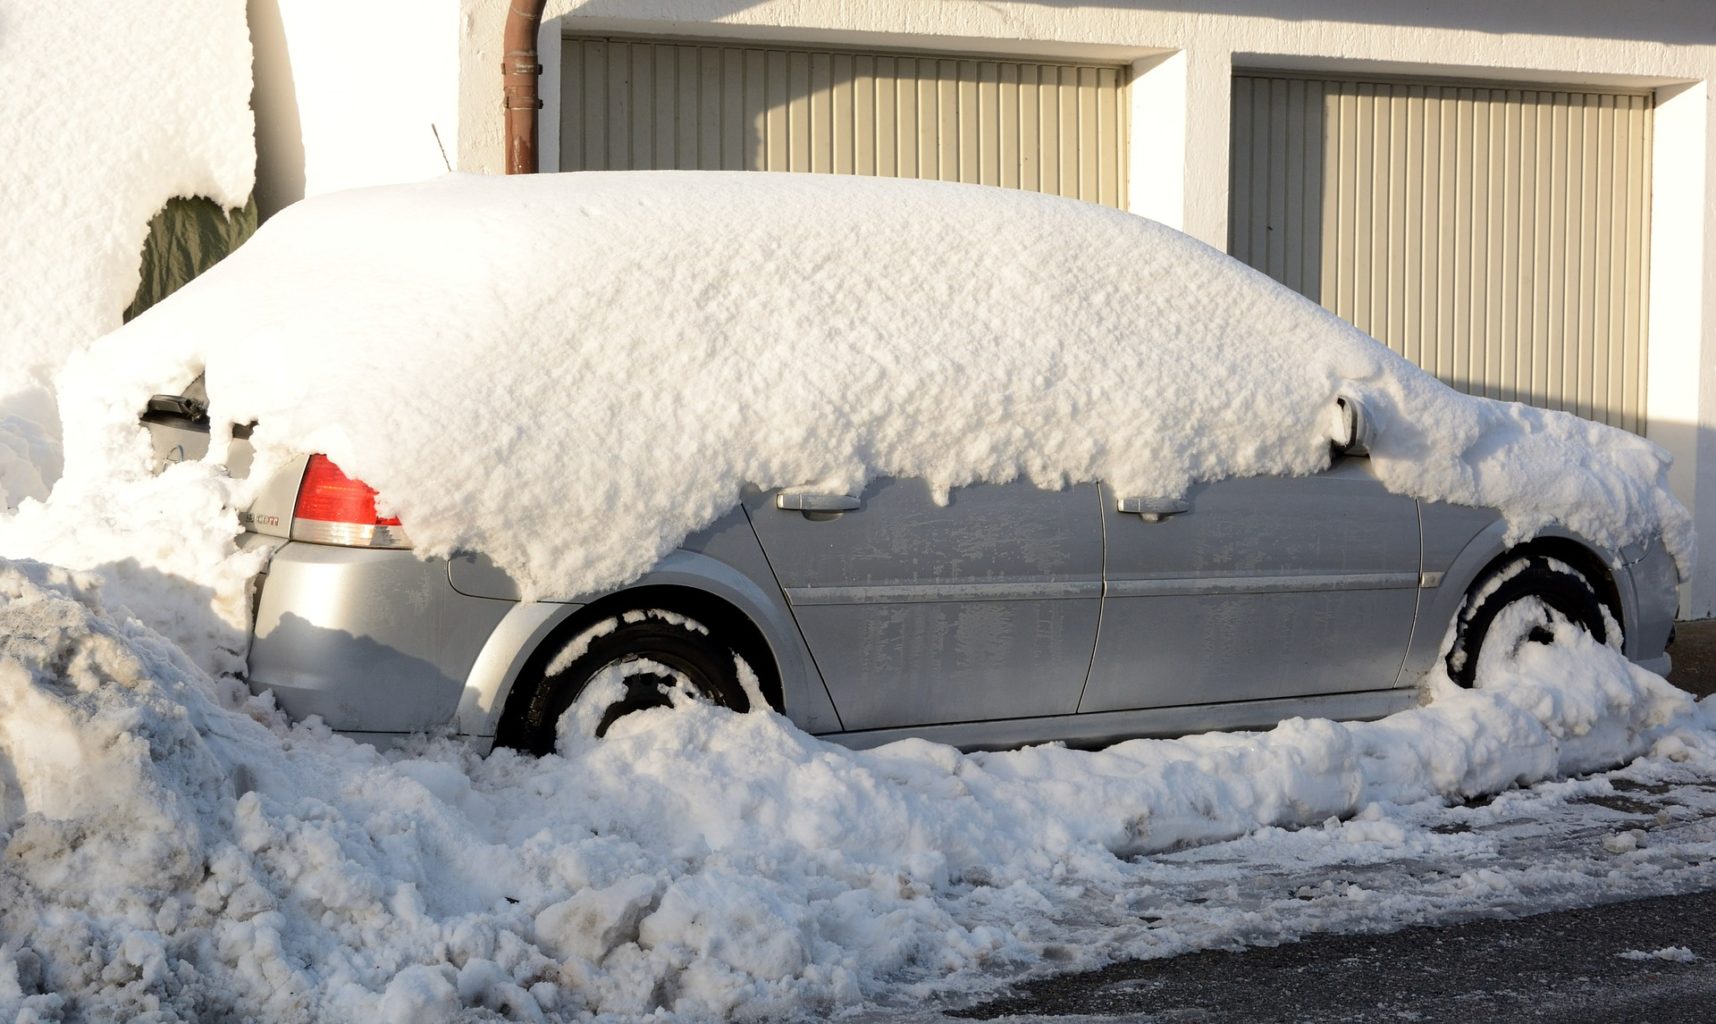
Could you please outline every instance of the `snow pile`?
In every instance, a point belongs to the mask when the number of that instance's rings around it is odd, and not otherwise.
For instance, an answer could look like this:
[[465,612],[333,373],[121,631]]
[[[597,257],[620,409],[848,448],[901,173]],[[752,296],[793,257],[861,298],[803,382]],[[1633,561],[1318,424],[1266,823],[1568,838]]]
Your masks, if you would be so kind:
[[60,475],[60,448],[56,431],[42,423],[52,417],[42,416],[32,417],[14,412],[0,416],[0,510],[11,510],[27,498],[43,498],[47,496],[53,482]]
[[1014,191],[918,182],[762,174],[614,173],[502,179],[462,177],[319,197],[285,210],[232,258],[95,348],[68,375],[68,473],[145,472],[134,419],[150,392],[178,389],[204,368],[216,421],[259,422],[253,439],[267,455],[319,450],[378,489],[425,554],[482,550],[537,594],[594,591],[639,575],[686,535],[734,505],[744,484],[858,492],[873,475],[925,476],[938,488],[1024,476],[1046,487],[1101,477],[1126,494],[1178,495],[1196,480],[1269,473],[1307,474],[1327,465],[1338,396],[1362,398],[1379,428],[1371,463],[1388,487],[1420,497],[1501,507],[1517,540],[1555,522],[1614,549],[1659,531],[1686,566],[1691,521],[1666,488],[1667,455],[1644,439],[1570,416],[1461,396],[1314,305],[1211,249],[1146,220],[1091,205]]
[[[1044,962],[1088,962],[1129,941],[1125,932],[1080,933],[1057,925],[1057,908],[1166,898],[1149,883],[1171,867],[1158,853],[1251,833],[1242,843],[1291,844],[1290,825],[1349,844],[1403,845],[1399,804],[1438,803],[1649,752],[1716,767],[1708,710],[1575,630],[1493,665],[1478,691],[1442,686],[1430,705],[1369,725],[1293,720],[1268,733],[1129,742],[1095,754],[1050,747],[971,755],[916,740],[858,753],[812,739],[772,713],[739,714],[700,704],[628,715],[600,743],[568,737],[560,755],[532,761],[503,751],[486,759],[443,739],[384,756],[310,725],[289,726],[264,702],[209,678],[152,630],[106,609],[88,578],[31,564],[0,566],[0,1014],[89,1019],[447,1020],[470,1007],[531,1021],[670,1010],[687,1017],[817,1015],[886,991],[919,992]],[[1461,899],[1481,906],[1494,890],[1476,884]]]
[[66,356],[116,327],[139,284],[139,260],[149,221],[171,196],[207,195],[228,207],[243,206],[254,181],[249,38],[241,0],[177,0],[170,4],[39,3],[9,0],[0,4],[0,210],[0,438],[0,490],[8,504],[45,494],[57,467],[56,426],[46,385]]
[[104,604],[121,616],[135,617],[173,642],[204,672],[242,674],[249,645],[251,582],[265,561],[265,551],[240,552],[235,544],[238,484],[219,466],[199,461],[171,465],[159,476],[141,474],[119,486],[97,476],[69,476],[57,482],[49,502],[25,501],[11,516],[0,516],[0,558],[27,558],[95,574],[101,580]]
[[1654,951],[1626,950],[1616,955],[1620,958],[1633,961],[1656,961],[1688,964],[1698,962],[1700,958],[1689,947],[1679,946],[1669,946]]

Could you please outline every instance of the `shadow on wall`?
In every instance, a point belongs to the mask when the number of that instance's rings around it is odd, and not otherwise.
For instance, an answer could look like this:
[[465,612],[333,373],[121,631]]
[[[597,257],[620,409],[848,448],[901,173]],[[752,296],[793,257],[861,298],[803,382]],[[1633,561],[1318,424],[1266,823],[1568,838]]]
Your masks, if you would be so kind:
[[1103,65],[901,54],[871,54],[735,42],[692,45],[641,39],[571,38],[562,56],[560,166],[564,170],[692,169],[818,172],[945,180],[1018,188],[1122,207],[1126,172],[1124,69]]
[[[1052,8],[1101,8],[1204,15],[1231,15],[1292,22],[1327,21],[1341,23],[1472,30],[1495,34],[1551,34],[1583,37],[1697,44],[1716,42],[1716,11],[1707,0],[1650,0],[1644,3],[1618,3],[1613,0],[1567,0],[1548,12],[1544,4],[1487,0],[1402,0],[1392,3],[1373,0],[1245,0],[1033,0],[1037,6]],[[676,19],[682,23],[718,20],[761,5],[761,0],[683,0],[675,10]],[[581,17],[636,18],[636,0],[587,0],[572,9]]]
[[294,88],[293,70],[279,0],[247,0],[247,13],[253,48],[253,86],[251,104],[256,120],[257,177],[254,195],[260,218],[264,220],[283,207],[305,196],[305,155],[299,109]]

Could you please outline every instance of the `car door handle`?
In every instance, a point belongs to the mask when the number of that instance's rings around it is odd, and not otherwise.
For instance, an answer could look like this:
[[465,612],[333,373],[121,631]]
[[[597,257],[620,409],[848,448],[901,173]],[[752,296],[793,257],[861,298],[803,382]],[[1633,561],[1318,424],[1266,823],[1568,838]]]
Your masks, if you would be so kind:
[[777,509],[804,512],[843,512],[857,510],[862,506],[859,497],[843,494],[792,493],[779,493],[776,499]]
[[1137,515],[1146,522],[1159,522],[1171,516],[1190,512],[1190,503],[1182,499],[1172,499],[1131,497],[1118,499],[1118,511],[1123,514]]

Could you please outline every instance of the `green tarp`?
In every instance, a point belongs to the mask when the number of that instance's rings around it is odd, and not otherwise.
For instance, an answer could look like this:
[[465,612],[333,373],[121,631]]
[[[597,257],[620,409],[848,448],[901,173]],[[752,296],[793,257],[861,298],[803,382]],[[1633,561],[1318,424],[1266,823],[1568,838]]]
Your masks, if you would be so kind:
[[254,197],[241,209],[225,210],[209,198],[172,198],[152,220],[142,253],[142,278],[137,294],[123,314],[127,322],[170,294],[235,249],[256,230],[258,217]]

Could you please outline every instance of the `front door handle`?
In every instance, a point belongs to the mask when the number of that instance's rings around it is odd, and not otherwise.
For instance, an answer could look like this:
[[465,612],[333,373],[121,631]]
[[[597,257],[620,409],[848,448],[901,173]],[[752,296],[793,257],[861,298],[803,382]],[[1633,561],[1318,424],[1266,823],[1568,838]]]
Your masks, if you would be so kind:
[[776,504],[778,509],[805,512],[843,512],[857,510],[862,506],[859,497],[843,494],[792,493],[781,493],[777,495]]
[[1145,522],[1159,522],[1171,516],[1190,512],[1190,503],[1182,499],[1128,497],[1118,499],[1118,511],[1123,514],[1137,515]]

